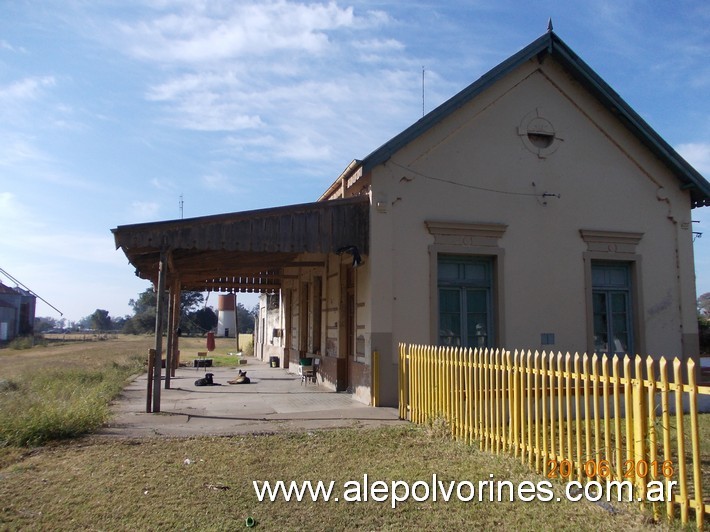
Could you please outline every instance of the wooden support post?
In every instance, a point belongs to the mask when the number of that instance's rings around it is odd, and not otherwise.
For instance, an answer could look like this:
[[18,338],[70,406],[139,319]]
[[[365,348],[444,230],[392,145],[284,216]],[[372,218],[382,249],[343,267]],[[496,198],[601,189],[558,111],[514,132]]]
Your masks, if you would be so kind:
[[152,413],[152,392],[153,384],[152,377],[154,364],[155,350],[150,348],[148,356],[147,385],[146,408],[146,413]]
[[165,376],[164,385],[165,389],[170,389],[171,385],[171,377],[172,357],[174,338],[172,325],[173,321],[174,308],[173,303],[173,294],[174,284],[171,283],[171,286],[169,290],[169,296],[167,299],[167,326],[165,358]]
[[163,325],[164,309],[165,289],[167,269],[167,254],[164,250],[160,256],[157,292],[155,334],[155,346],[153,376],[153,401],[152,410],[154,414],[160,412],[160,389],[162,357],[162,343]]
[[172,308],[173,306],[172,322],[170,326],[170,332],[173,338],[170,371],[171,377],[175,377],[175,372],[179,364],[179,338],[177,331],[179,327],[181,314],[181,286],[179,281],[177,278],[173,283],[171,290]]
[[239,315],[238,308],[237,295],[235,292],[234,297],[234,301],[235,323],[235,329],[236,347],[237,353],[241,351],[240,347],[239,328]]

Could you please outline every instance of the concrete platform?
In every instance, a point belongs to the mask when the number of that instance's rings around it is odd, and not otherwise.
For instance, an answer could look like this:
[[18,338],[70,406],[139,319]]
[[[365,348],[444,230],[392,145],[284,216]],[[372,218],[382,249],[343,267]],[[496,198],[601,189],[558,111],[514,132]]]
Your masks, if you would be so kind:
[[[100,431],[100,435],[133,438],[164,436],[183,437],[187,436],[226,435],[244,433],[266,433],[341,427],[357,427],[402,424],[407,422],[398,419],[398,410],[394,408],[373,408],[354,400],[351,394],[334,392],[313,383],[301,383],[301,379],[281,368],[273,368],[258,359],[246,357],[247,364],[231,367],[179,368],[171,381],[171,389],[161,388],[161,413],[145,413],[146,403],[147,374],[139,376],[127,386],[112,407],[114,416],[110,423]],[[238,369],[245,370],[252,383],[247,385],[231,385],[226,382],[236,377]],[[214,373],[213,381],[221,386],[195,386],[195,380],[204,377],[207,372]]]

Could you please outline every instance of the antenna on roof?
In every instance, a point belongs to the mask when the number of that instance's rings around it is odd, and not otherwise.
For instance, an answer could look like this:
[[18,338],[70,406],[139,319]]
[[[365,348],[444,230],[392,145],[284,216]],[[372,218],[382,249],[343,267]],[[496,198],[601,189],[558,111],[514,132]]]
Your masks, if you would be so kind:
[[180,214],[180,218],[183,219],[183,209],[184,203],[183,198],[183,194],[180,195],[179,204]]
[[548,21],[547,30],[548,32],[552,32],[553,30],[553,24],[551,16]]
[[426,115],[425,114],[425,105],[424,90],[425,72],[425,68],[426,67],[422,66],[422,116]]

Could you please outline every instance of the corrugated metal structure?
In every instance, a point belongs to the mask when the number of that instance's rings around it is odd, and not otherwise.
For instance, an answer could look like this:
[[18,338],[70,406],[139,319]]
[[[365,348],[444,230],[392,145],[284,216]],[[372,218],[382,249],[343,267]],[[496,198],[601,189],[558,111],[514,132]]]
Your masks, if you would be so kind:
[[351,198],[179,220],[121,226],[112,230],[117,248],[121,248],[136,269],[136,275],[157,284],[161,251],[168,254],[168,277],[177,276],[182,290],[236,292],[270,292],[279,290],[284,268],[291,266],[311,266],[320,264],[302,260],[301,254],[334,253],[342,247],[356,246],[363,255],[368,254],[369,234],[369,196]]
[[33,334],[34,328],[36,297],[31,293],[18,287],[12,288],[0,283],[0,342],[10,341],[19,336],[28,336]]

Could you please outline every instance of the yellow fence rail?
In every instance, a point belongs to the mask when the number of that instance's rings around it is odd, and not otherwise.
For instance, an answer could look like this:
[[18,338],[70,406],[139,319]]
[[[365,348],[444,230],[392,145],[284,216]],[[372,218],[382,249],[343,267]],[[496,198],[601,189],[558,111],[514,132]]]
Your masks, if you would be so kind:
[[675,359],[670,366],[665,359],[594,356],[483,349],[469,349],[401,344],[399,371],[399,416],[419,425],[442,416],[451,427],[452,436],[491,452],[512,454],[535,471],[550,476],[582,482],[609,479],[633,481],[639,497],[644,498],[650,481],[660,481],[674,495],[665,502],[647,503],[657,520],[663,515],[673,518],[678,510],[682,523],[687,523],[692,508],[699,529],[710,506],[703,498],[703,478],[698,420],[698,396],[710,394],[710,388],[696,385],[695,362]]

